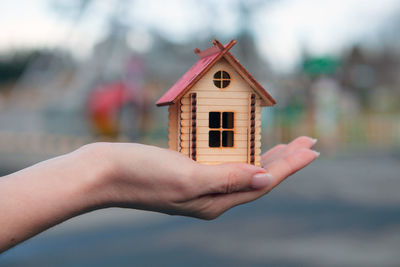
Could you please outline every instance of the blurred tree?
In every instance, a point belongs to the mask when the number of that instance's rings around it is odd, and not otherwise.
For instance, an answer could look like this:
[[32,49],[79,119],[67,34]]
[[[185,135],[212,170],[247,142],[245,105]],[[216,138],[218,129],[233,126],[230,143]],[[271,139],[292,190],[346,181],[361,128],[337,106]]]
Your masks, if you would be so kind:
[[40,51],[17,51],[10,56],[6,56],[0,57],[0,84],[10,82],[14,82],[21,76],[27,65],[32,59],[37,57]]
[[47,68],[51,61],[59,62],[57,64],[67,68],[72,66],[74,62],[70,54],[66,51],[58,49],[52,51],[35,49],[37,50],[23,50],[15,51],[9,55],[0,56],[0,85],[3,83],[14,82],[20,78],[24,73],[26,69],[32,62],[36,62],[35,68],[39,71]]

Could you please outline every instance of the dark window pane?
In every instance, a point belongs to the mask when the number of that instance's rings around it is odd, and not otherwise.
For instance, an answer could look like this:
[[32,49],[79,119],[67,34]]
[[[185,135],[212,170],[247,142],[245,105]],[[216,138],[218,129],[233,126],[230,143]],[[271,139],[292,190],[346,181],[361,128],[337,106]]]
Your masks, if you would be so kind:
[[234,127],[234,113],[232,112],[223,112],[223,125],[222,127],[226,129],[233,129]]
[[219,128],[221,127],[220,123],[221,119],[220,120],[221,113],[219,112],[209,112],[209,128]]
[[225,147],[233,147],[234,145],[233,131],[223,131],[222,136],[222,146]]
[[214,79],[221,79],[221,71],[219,71],[214,74]]
[[221,84],[221,80],[214,80],[214,85],[219,88],[221,88],[222,82]]
[[220,147],[220,131],[209,131],[209,147]]
[[222,83],[222,88],[223,88],[227,87],[230,83],[230,81],[228,80],[223,80]]
[[230,79],[230,76],[227,72],[223,71],[223,78],[226,79]]

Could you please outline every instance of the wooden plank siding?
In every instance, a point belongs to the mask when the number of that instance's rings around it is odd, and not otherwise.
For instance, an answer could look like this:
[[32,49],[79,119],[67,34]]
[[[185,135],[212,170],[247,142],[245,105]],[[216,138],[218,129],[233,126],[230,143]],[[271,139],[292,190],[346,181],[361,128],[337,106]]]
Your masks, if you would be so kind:
[[[243,127],[247,128],[248,124],[248,120],[237,120],[235,117],[235,123],[234,127]],[[201,119],[203,120],[197,120],[196,122],[196,126],[199,127],[204,127],[208,128],[209,124],[208,119],[207,120]],[[191,120],[183,120],[182,119],[181,124],[183,127],[190,126],[191,124]],[[257,121],[255,126],[261,126],[261,121]],[[217,109],[213,110],[216,111],[220,111]],[[234,110],[233,112],[235,112]]]
[[178,127],[179,129],[178,121],[179,117],[178,112],[178,104],[174,104],[169,106],[169,123],[168,127],[169,135],[168,133],[169,141],[169,149],[173,150],[178,151]]
[[[186,94],[180,101],[180,152],[190,157],[191,145],[190,146],[191,109],[191,105],[190,94],[196,93],[196,155],[197,162],[211,164],[216,164],[226,162],[237,162],[248,163],[248,148],[249,95],[255,92],[248,84],[225,59],[222,59],[212,67],[210,71],[201,78]],[[209,112],[234,112],[234,147],[227,147],[211,148],[208,143],[209,127]],[[260,117],[261,105],[261,100],[260,96],[256,94],[255,129],[255,164],[259,164],[261,143],[261,122]],[[223,70],[229,73],[231,80],[229,87],[221,89],[214,86],[213,79],[214,74],[219,70]]]
[[[235,136],[235,140],[246,141],[247,139],[247,133],[243,134],[237,134],[236,132]],[[200,141],[208,141],[208,133],[206,134],[197,134],[197,140]],[[182,134],[181,136],[181,140],[189,140],[190,136],[186,134]],[[261,137],[259,135],[257,140],[257,135],[255,141],[259,141]]]
[[[228,148],[220,149],[217,154],[211,149],[209,147],[203,148],[197,148],[196,151],[198,155],[218,155],[222,156],[229,155],[244,155],[247,160],[247,146],[244,148]],[[185,154],[185,153],[189,153],[190,149],[191,148],[182,148],[181,152]],[[256,149],[256,154],[258,151],[258,155],[261,152],[259,148],[257,151]]]
[[[235,136],[238,132],[238,134],[247,134],[247,127],[235,127],[234,132],[235,130]],[[210,128],[206,127],[197,127],[197,133],[200,134],[206,134],[208,135]],[[190,130],[189,127],[181,127],[181,133],[185,134],[189,134]]]
[[[197,119],[200,120],[207,120],[208,122],[209,117],[209,113],[207,112],[197,112]],[[248,114],[244,113],[238,113],[235,119],[239,120],[246,121],[248,120]],[[189,120],[191,117],[189,111],[187,113],[181,114],[181,118],[185,120]]]
[[[197,146],[197,148],[206,148],[210,147],[208,145],[208,140],[203,140],[205,141],[198,141]],[[239,148],[246,148],[248,147],[246,143],[244,142],[238,142],[236,147]],[[255,144],[256,146],[254,147],[257,147],[257,145],[261,145],[261,143],[260,141],[256,141]],[[184,144],[183,143],[182,148],[189,148]],[[257,144],[258,143],[260,144]]]

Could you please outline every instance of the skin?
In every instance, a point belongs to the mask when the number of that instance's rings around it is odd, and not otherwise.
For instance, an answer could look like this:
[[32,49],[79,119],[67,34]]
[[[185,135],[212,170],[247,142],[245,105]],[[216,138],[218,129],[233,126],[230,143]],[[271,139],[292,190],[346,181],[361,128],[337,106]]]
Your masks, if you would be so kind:
[[317,158],[319,154],[311,149],[316,140],[308,137],[299,137],[287,145],[279,144],[261,156],[261,167],[246,164],[230,163],[212,166],[200,164],[177,152],[157,147],[139,144],[107,143],[96,143],[87,145],[71,153],[45,161],[7,176],[0,178],[0,253],[17,244],[59,223],[80,214],[101,208],[118,207],[155,211],[173,215],[189,216],[207,220],[214,219],[232,207],[254,200],[268,193],[290,175],[303,168]]

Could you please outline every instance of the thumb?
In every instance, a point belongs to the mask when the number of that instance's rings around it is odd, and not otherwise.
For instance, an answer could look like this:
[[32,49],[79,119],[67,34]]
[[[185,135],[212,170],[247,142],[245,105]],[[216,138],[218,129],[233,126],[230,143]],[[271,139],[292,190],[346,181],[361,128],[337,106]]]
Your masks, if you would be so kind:
[[212,166],[208,165],[201,165],[201,169],[198,173],[200,179],[197,179],[203,184],[202,188],[205,190],[204,194],[221,193],[227,194],[235,192],[244,191],[255,189],[264,188],[273,183],[272,175],[266,172],[263,168],[252,165],[240,163],[226,163]]

